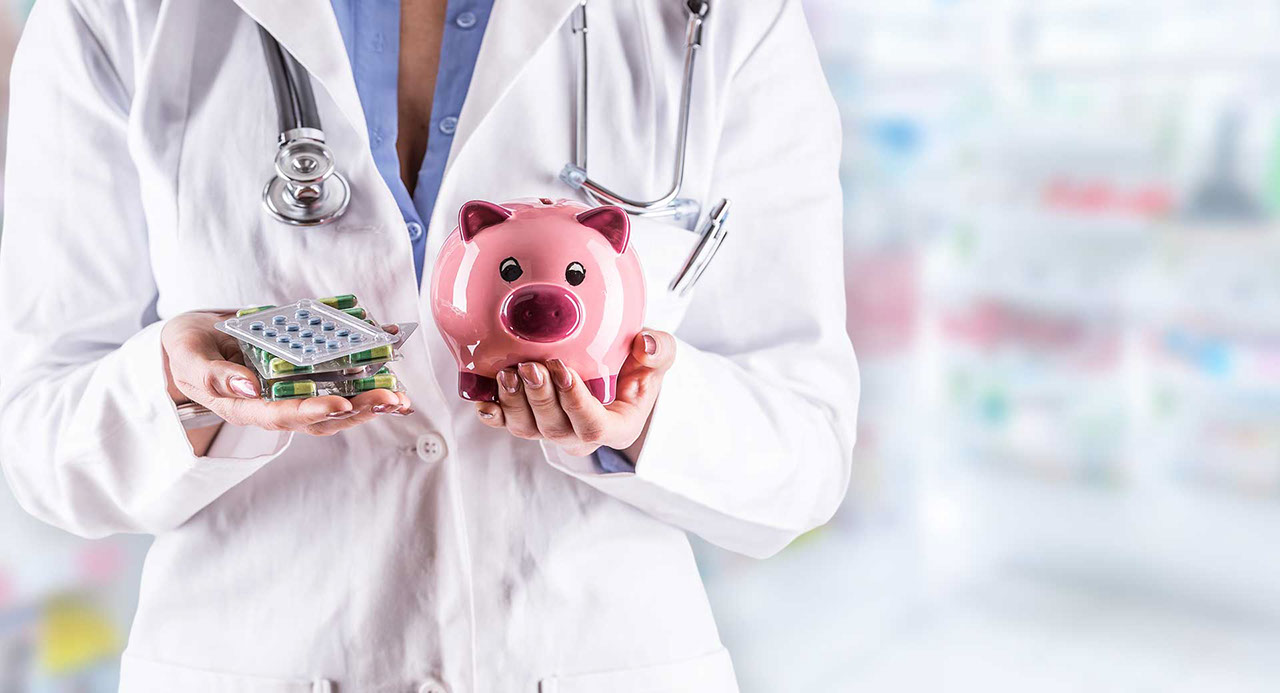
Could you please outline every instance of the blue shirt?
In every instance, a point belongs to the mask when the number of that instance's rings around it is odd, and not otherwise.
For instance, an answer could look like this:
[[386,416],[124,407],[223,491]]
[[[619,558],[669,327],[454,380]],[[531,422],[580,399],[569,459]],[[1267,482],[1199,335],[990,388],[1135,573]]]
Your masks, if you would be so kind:
[[[402,181],[397,150],[400,0],[331,0],[348,55],[366,120],[374,162],[400,208],[412,246],[417,280],[421,286],[425,247],[426,225],[435,204],[460,113],[468,91],[484,33],[493,7],[493,0],[448,0],[437,79],[432,103],[431,128],[427,148],[418,176],[416,189],[410,193]],[[601,447],[594,457],[601,470],[611,473],[634,471],[629,461],[616,450]]]
[[416,189],[410,192],[402,181],[397,151],[398,101],[397,89],[400,40],[400,0],[331,0],[350,61],[367,124],[369,140],[376,166],[397,202],[412,246],[417,279],[420,287],[423,273],[426,227],[436,201],[461,110],[467,94],[485,30],[492,10],[493,0],[448,0],[438,73],[433,97],[428,144],[417,178]]

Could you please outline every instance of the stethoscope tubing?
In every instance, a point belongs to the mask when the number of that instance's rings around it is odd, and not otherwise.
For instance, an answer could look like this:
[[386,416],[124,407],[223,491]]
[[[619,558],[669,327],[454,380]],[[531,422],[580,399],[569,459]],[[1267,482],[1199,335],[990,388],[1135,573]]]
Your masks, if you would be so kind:
[[587,165],[588,158],[589,46],[588,37],[587,0],[582,0],[575,11],[573,30],[579,37],[579,64],[578,68],[575,151],[575,163],[560,176],[571,185],[580,189],[593,203],[615,205],[634,215],[669,215],[682,211],[673,208],[682,189],[686,162],[694,71],[697,53],[702,43],[703,25],[710,3],[694,1],[688,2],[689,16],[686,29],[686,44],[671,185],[666,193],[650,200],[639,200],[622,195],[590,177]]
[[[291,130],[304,127],[302,96],[310,97],[310,113],[314,116],[317,129],[319,121],[309,78],[299,79],[299,74],[305,75],[305,70],[290,56],[286,57],[286,53],[275,38],[263,27],[259,24],[259,33],[277,112],[277,131],[282,135]],[[291,70],[288,66],[289,61],[297,65],[297,70]]]

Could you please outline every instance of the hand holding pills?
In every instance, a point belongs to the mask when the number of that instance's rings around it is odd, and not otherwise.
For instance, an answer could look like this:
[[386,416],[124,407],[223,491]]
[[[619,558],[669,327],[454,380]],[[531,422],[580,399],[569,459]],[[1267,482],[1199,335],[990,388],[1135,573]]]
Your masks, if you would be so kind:
[[170,395],[175,403],[198,402],[234,425],[251,426],[274,431],[293,431],[314,435],[330,435],[371,420],[382,414],[412,414],[410,398],[404,393],[386,389],[375,389],[350,397],[334,395],[270,401],[261,399],[258,376],[253,369],[243,364],[243,355],[236,339],[215,329],[213,325],[229,316],[206,312],[189,312],[170,319],[161,335]]

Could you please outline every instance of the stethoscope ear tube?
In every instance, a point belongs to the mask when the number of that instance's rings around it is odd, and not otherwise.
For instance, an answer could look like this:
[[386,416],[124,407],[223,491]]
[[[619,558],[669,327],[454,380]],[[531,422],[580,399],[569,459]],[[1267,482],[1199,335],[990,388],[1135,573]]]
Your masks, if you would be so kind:
[[582,192],[592,203],[618,206],[628,213],[639,216],[679,216],[690,205],[678,199],[684,182],[695,59],[703,41],[703,25],[711,5],[705,0],[687,0],[686,48],[675,142],[675,152],[671,185],[667,192],[651,200],[632,199],[606,187],[592,177],[587,171],[589,68],[587,5],[586,0],[581,0],[573,20],[574,33],[579,34],[579,69],[577,83],[577,110],[575,162],[565,166],[560,174],[561,181]]

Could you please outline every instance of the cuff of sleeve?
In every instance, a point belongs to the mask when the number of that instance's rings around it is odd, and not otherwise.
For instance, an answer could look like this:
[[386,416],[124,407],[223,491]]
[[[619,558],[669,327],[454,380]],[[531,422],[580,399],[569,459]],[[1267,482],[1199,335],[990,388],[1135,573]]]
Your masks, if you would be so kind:
[[540,443],[549,465],[619,500],[647,512],[659,520],[699,535],[717,545],[755,557],[770,556],[795,536],[789,530],[743,519],[726,510],[734,506],[733,499],[726,496],[726,491],[742,481],[739,466],[731,458],[743,449],[727,436],[751,435],[732,426],[730,407],[716,406],[712,384],[717,364],[705,362],[714,357],[679,342],[680,356],[665,376],[642,451],[632,472],[601,472],[594,457],[572,457],[548,440]]
[[594,453],[598,467],[606,473],[619,473],[634,472],[635,468],[633,464],[620,452],[614,449],[605,447],[601,447]]
[[228,490],[241,482],[284,452],[292,439],[292,433],[267,431],[224,425],[210,448],[208,456],[196,457],[183,427],[176,406],[169,395],[167,380],[164,372],[161,333],[166,322],[162,320],[147,327],[123,345],[119,354],[126,369],[126,379],[139,385],[138,409],[152,424],[155,449],[161,454],[151,456],[166,467],[152,487],[151,500],[138,514],[145,524],[156,528],[169,528],[179,525]]

